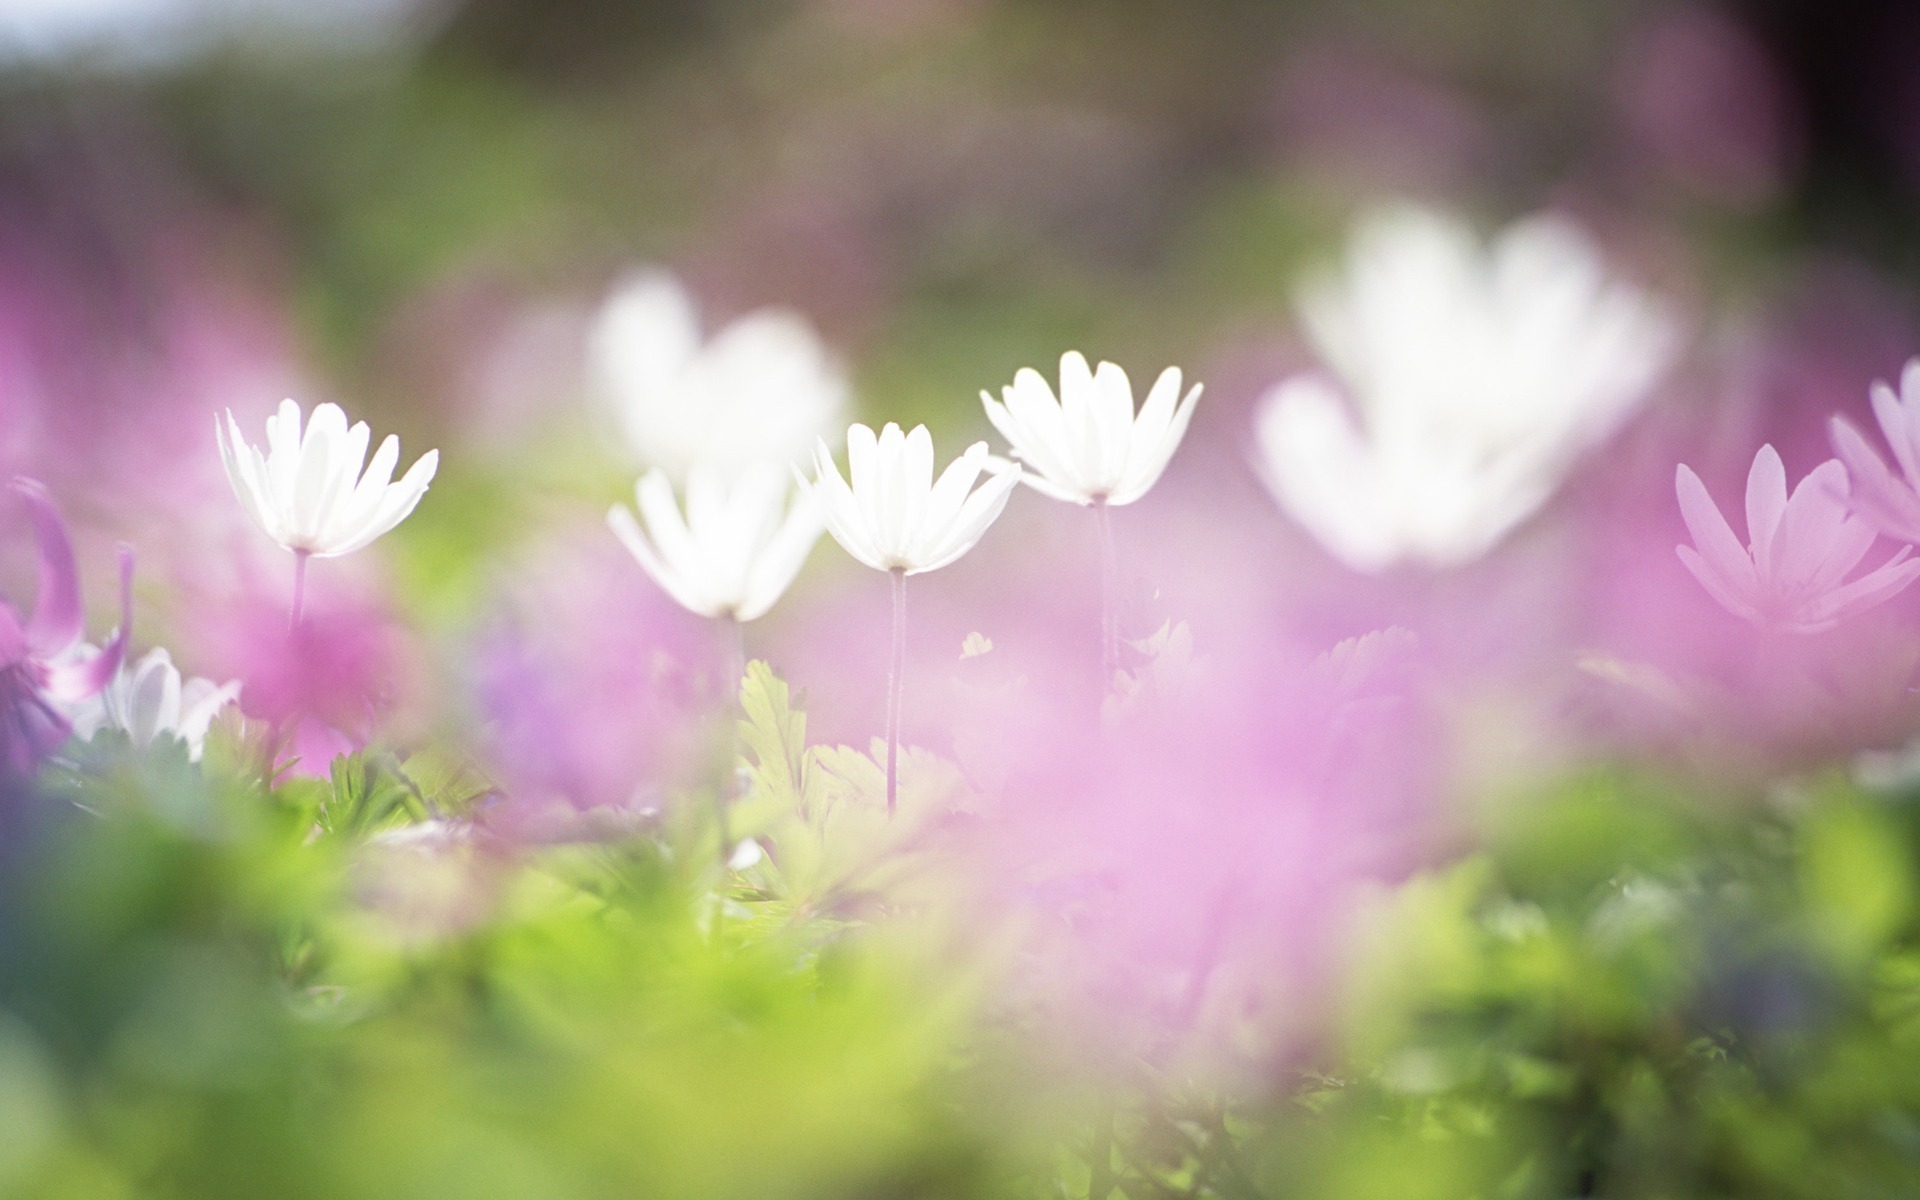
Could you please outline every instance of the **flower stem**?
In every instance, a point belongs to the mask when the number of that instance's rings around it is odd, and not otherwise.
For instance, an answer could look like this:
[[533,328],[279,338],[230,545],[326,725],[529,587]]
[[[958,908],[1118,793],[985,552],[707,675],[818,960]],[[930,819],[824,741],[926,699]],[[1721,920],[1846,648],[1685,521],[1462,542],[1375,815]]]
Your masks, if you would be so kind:
[[724,686],[729,705],[737,704],[746,666],[743,623],[733,613],[729,612],[719,617],[727,673]]
[[886,781],[886,804],[888,816],[892,818],[897,806],[898,747],[902,700],[905,647],[906,594],[906,573],[904,568],[896,567],[891,570],[892,614],[892,644],[889,673],[886,722],[887,750]]
[[[730,612],[718,618],[728,673],[727,688],[720,703],[726,730],[724,754],[716,783],[714,813],[721,875],[725,878],[735,846],[730,831],[729,813],[735,785],[735,769],[740,757],[740,739],[736,717],[740,709],[740,697],[745,668],[743,627],[736,616]],[[716,931],[719,923],[719,916],[716,910]]]
[[1103,495],[1093,502],[1099,531],[1101,571],[1101,614],[1102,690],[1111,688],[1119,666],[1119,648],[1117,600],[1117,562],[1109,506]]
[[289,634],[297,632],[303,611],[306,570],[310,553],[304,550],[296,550],[294,553],[295,563],[293,593],[288,628]]

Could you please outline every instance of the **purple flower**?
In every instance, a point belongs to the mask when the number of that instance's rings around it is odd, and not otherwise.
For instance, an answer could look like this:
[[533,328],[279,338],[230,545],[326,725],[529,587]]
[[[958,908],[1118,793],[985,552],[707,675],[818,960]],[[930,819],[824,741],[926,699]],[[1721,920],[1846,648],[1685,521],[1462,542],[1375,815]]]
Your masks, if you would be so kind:
[[120,554],[122,616],[117,634],[98,654],[86,655],[82,649],[84,622],[75,559],[66,526],[46,489],[35,480],[15,479],[12,489],[25,501],[38,544],[39,587],[33,615],[23,622],[15,607],[0,601],[0,769],[25,775],[71,734],[71,726],[61,708],[96,696],[114,676],[122,662],[130,630],[132,554],[123,547]]
[[1920,545],[1920,358],[1914,358],[1903,369],[1898,396],[1886,382],[1875,382],[1869,392],[1876,419],[1902,471],[1897,478],[1854,424],[1836,415],[1830,423],[1830,438],[1836,454],[1845,465],[1850,480],[1846,493],[1854,512],[1887,537]]
[[1858,565],[1876,538],[1875,526],[1849,513],[1845,495],[1846,467],[1832,459],[1815,468],[1788,494],[1783,464],[1771,445],[1764,445],[1756,455],[1749,473],[1745,500],[1749,545],[1742,545],[1694,472],[1683,464],[1677,470],[1676,486],[1681,512],[1695,545],[1677,547],[1678,556],[1710,595],[1727,610],[1765,629],[1799,633],[1819,633],[1866,609],[1890,599],[1920,575],[1920,560],[1908,561],[1912,548],[1903,548],[1883,565],[1848,583],[1842,580]]

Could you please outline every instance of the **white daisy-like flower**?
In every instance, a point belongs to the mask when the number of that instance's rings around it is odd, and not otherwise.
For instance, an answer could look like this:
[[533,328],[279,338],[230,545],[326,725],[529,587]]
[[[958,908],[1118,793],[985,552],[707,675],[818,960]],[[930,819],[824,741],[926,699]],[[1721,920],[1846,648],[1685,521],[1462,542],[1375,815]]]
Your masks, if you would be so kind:
[[399,456],[398,438],[388,435],[368,462],[369,427],[363,421],[349,427],[345,413],[334,403],[319,404],[303,432],[301,407],[289,398],[266,423],[267,449],[265,453],[246,442],[230,410],[215,425],[224,465],[234,491],[253,520],[283,547],[302,557],[337,557],[365,547],[411,514],[437,470],[438,450],[429,450],[396,482],[391,478]]
[[210,725],[221,709],[238,698],[242,685],[235,680],[221,685],[204,678],[183,679],[164,648],[155,648],[131,665],[123,664],[99,695],[74,707],[70,716],[76,735],[87,740],[104,727],[126,732],[135,746],[145,748],[164,735],[186,742],[191,760],[199,761]]
[[639,462],[665,470],[674,480],[684,480],[696,464],[731,476],[771,463],[783,466],[802,463],[816,439],[837,425],[848,403],[850,389],[845,371],[802,315],[783,308],[767,308],[748,313],[703,339],[696,304],[677,279],[662,270],[637,272],[619,286],[600,312],[589,345],[589,374],[595,394]]
[[1540,216],[1515,224],[1485,246],[1465,222],[1407,206],[1381,212],[1361,223],[1342,272],[1307,289],[1299,304],[1306,329],[1331,376],[1303,375],[1280,382],[1262,400],[1255,428],[1263,473],[1279,504],[1348,565],[1371,572],[1409,561],[1442,567],[1462,565],[1484,554],[1543,504],[1578,458],[1607,438],[1630,416],[1670,365],[1678,347],[1678,326],[1667,305],[1608,275],[1600,252],[1582,230],[1560,217]]
[[1123,369],[1108,361],[1091,370],[1084,356],[1076,351],[1061,356],[1059,398],[1042,375],[1031,368],[1021,368],[998,402],[983,391],[981,395],[988,418],[1026,467],[1024,482],[1047,495],[1077,504],[1128,505],[1143,496],[1158,480],[1181,441],[1203,386],[1196,384],[1182,396],[1180,368],[1169,367],[1159,375],[1136,416],[1131,385]]
[[677,602],[697,615],[750,621],[766,613],[784,593],[800,570],[824,527],[817,503],[804,489],[796,490],[785,469],[765,465],[732,481],[704,465],[695,467],[686,478],[684,513],[666,473],[658,468],[642,477],[635,487],[639,518],[625,505],[614,505],[608,512],[609,526],[652,579]]
[[[812,492],[821,502],[826,528],[849,554],[873,569],[915,575],[951,564],[971,549],[1003,510],[1022,473],[1018,464],[991,457],[985,442],[974,443],[934,480],[934,452],[930,435],[923,424],[904,434],[896,423],[888,423],[877,437],[869,427],[855,423],[846,433],[850,482],[842,477],[824,440],[818,441]],[[983,471],[988,477],[975,487]]]

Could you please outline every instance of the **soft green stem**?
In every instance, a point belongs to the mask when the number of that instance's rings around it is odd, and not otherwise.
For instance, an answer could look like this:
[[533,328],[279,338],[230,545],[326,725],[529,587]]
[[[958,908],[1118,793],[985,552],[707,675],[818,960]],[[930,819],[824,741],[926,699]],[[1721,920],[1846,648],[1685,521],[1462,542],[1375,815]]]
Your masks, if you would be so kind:
[[897,809],[897,783],[905,649],[906,593],[906,573],[904,568],[896,567],[891,570],[892,614],[892,637],[886,719],[887,756],[886,773],[886,807],[889,818]]
[[719,617],[726,665],[726,694],[730,702],[737,702],[745,671],[744,625],[734,613],[728,612]]
[[1103,676],[1102,689],[1111,688],[1119,666],[1119,645],[1117,599],[1117,561],[1109,508],[1106,498],[1102,495],[1093,502],[1100,538],[1101,621],[1100,626]]
[[298,630],[303,610],[306,573],[310,552],[305,550],[294,550],[295,563],[293,593],[288,628],[290,635]]

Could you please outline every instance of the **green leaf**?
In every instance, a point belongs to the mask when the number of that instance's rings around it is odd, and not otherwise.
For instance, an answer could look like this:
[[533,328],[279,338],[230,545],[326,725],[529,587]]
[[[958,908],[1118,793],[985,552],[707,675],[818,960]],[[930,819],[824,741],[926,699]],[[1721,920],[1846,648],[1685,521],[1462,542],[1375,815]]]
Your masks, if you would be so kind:
[[1813,924],[1827,947],[1843,960],[1858,963],[1878,949],[1906,923],[1914,903],[1912,864],[1897,831],[1881,812],[1854,803],[1822,811],[1805,830],[1800,869],[1801,886]]
[[802,813],[811,783],[811,759],[805,742],[806,713],[793,702],[788,687],[763,660],[753,660],[746,668],[739,695],[743,719],[736,724],[749,776],[749,788],[729,813],[729,831],[736,837],[757,836],[785,817]]
[[357,753],[336,757],[329,768],[329,789],[323,796],[316,816],[319,827],[326,833],[358,839],[391,828],[423,820],[432,815],[411,782],[404,780],[378,756]]

